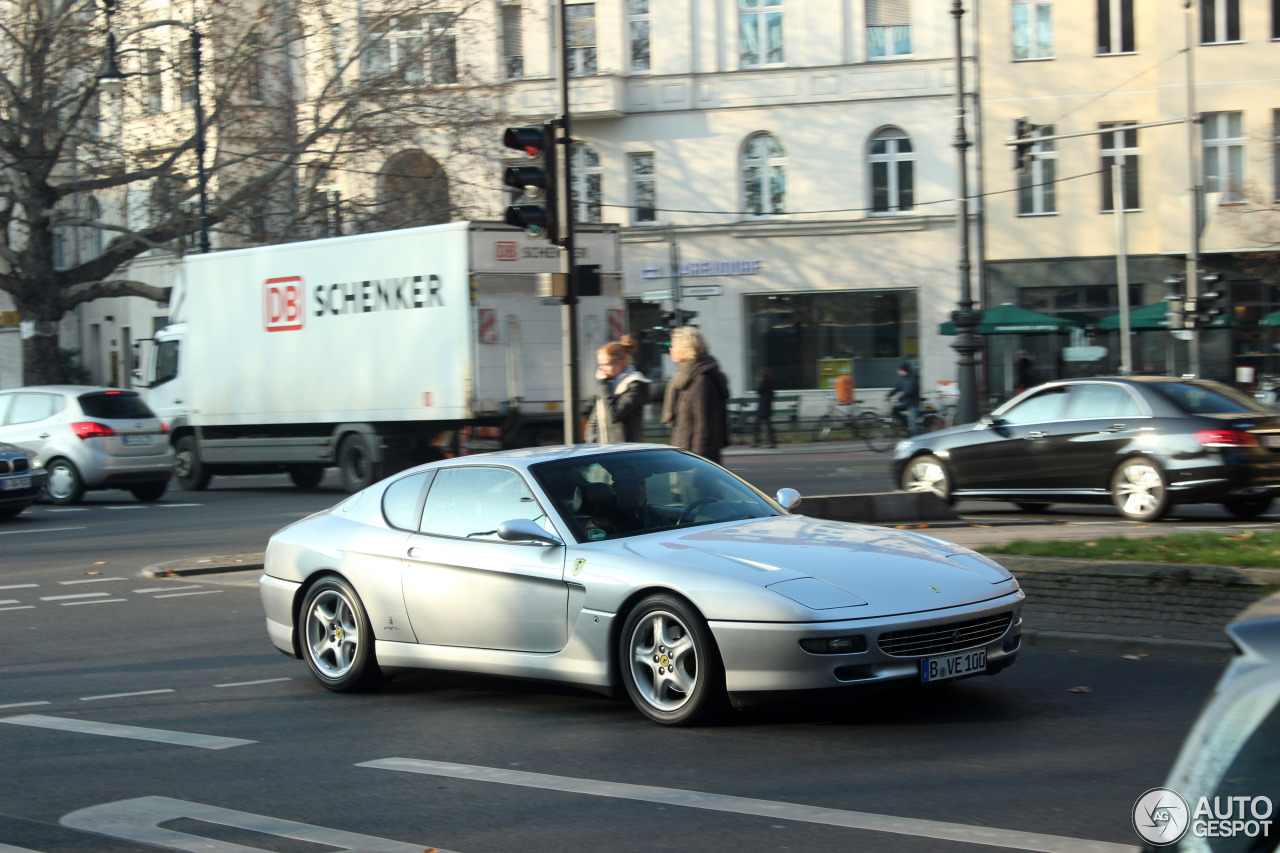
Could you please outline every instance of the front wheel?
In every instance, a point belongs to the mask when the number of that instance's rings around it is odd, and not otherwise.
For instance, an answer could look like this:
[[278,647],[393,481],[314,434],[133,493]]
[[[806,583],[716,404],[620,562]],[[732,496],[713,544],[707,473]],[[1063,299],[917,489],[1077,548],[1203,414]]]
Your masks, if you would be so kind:
[[934,455],[921,455],[910,460],[903,471],[901,479],[902,491],[931,493],[949,503],[953,500],[951,495],[952,485],[941,460]]
[[77,468],[68,459],[58,458],[49,462],[46,467],[48,477],[45,489],[49,499],[52,503],[60,505],[70,505],[80,503],[85,492],[83,480]]
[[829,437],[834,425],[834,419],[829,415],[823,415],[816,424],[816,436],[817,440],[821,441],[825,440]]
[[865,415],[861,420],[861,431],[869,449],[875,452],[885,452],[893,446],[898,439],[897,431],[891,419],[880,417],[873,417],[868,420]]
[[165,493],[168,487],[168,481],[156,481],[137,485],[130,488],[129,490],[136,499],[143,502],[154,502],[159,500]]
[[1165,514],[1170,504],[1166,477],[1155,462],[1140,457],[1125,461],[1116,470],[1112,477],[1111,490],[1113,502],[1123,516],[1130,520],[1146,522],[1157,520]]
[[359,491],[382,479],[382,464],[375,461],[374,451],[372,444],[375,438],[364,434],[352,433],[343,438],[338,450],[338,463],[344,488],[349,494]]
[[306,662],[316,680],[327,689],[337,692],[353,692],[371,685],[380,675],[373,648],[372,630],[360,598],[349,584],[337,577],[328,577],[319,581],[308,591],[301,610],[301,644]]
[[1224,508],[1233,516],[1240,519],[1251,519],[1259,517],[1270,509],[1272,502],[1272,496],[1246,496],[1229,498],[1223,502]]
[[700,614],[683,601],[667,594],[657,594],[642,600],[628,615],[620,637],[619,662],[625,689],[633,704],[647,717],[660,724],[674,726],[690,725],[707,719],[722,706],[724,695],[723,671],[709,629]]

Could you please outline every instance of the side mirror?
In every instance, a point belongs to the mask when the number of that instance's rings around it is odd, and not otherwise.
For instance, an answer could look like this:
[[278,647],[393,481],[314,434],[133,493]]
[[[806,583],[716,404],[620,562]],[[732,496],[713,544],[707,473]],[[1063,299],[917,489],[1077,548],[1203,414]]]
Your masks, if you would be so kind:
[[560,546],[564,543],[530,519],[515,519],[499,523],[496,533],[501,540],[513,542],[535,542],[555,546]]
[[991,414],[986,414],[981,417],[980,422],[986,427],[991,427],[998,426],[1003,423],[1000,418],[992,416]]
[[779,504],[785,509],[789,511],[800,505],[802,499],[800,493],[796,490],[788,488],[783,488],[777,494],[775,500]]

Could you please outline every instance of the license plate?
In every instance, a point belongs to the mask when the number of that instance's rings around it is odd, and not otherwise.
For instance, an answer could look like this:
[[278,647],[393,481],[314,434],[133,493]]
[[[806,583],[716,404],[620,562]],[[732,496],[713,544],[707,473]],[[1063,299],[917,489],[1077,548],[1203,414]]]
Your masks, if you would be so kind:
[[1272,448],[1280,447],[1280,435],[1262,435],[1262,442],[1265,447]]
[[920,660],[920,673],[922,682],[942,681],[985,671],[987,654],[985,648],[973,651],[949,656],[927,658]]
[[153,445],[155,438],[151,435],[124,435],[123,440],[125,445]]
[[32,484],[31,477],[23,477],[21,478],[13,478],[0,481],[0,489],[7,490],[17,490],[30,488]]

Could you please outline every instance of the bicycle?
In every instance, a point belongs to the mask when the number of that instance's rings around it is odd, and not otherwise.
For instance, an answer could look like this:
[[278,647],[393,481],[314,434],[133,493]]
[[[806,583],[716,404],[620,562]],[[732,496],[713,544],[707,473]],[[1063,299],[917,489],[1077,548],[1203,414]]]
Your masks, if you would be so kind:
[[885,413],[868,411],[859,414],[855,433],[863,437],[869,449],[874,452],[885,452],[899,441],[912,435],[903,413],[891,411]]
[[829,399],[827,409],[815,424],[816,436],[818,441],[826,440],[834,430],[844,429],[849,431],[852,437],[857,437],[858,433],[854,429],[856,420],[859,414],[855,409],[858,404],[856,400],[841,404],[834,396]]

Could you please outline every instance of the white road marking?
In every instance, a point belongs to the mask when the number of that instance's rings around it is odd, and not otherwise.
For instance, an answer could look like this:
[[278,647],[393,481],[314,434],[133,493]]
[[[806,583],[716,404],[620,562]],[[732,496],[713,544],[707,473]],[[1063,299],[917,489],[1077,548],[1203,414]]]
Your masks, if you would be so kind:
[[172,693],[174,689],[155,689],[151,690],[122,693],[80,697],[80,701],[92,701],[106,699],[125,698],[137,696]]
[[73,585],[127,580],[127,578],[117,577],[95,577],[91,578],[73,580],[59,581],[59,585]]
[[57,532],[75,530],[80,530],[89,529],[85,526],[79,526],[77,527],[51,528],[44,528],[33,530],[24,530],[0,531],[0,535],[13,535]]
[[168,829],[160,825],[185,818],[334,848],[335,853],[420,853],[434,848],[421,844],[412,844],[324,827],[164,797],[152,796],[91,806],[63,816],[59,822],[66,827],[193,853],[244,853],[258,849]]
[[81,599],[97,597],[106,597],[110,593],[102,592],[94,592],[92,593],[70,594],[51,596],[42,596],[40,600],[45,601],[57,601],[73,599]]
[[251,740],[147,728],[41,715],[21,715],[14,717],[0,718],[0,723],[29,726],[78,733],[91,734],[218,750],[256,743]]
[[22,589],[29,588],[35,588],[40,585],[33,583],[25,583],[23,584],[17,584],[0,586],[0,590]]
[[219,688],[226,688],[251,686],[288,681],[293,680],[288,677],[282,677],[278,678],[265,679],[243,682],[233,683],[215,684],[214,687]]
[[100,599],[61,602],[61,606],[94,605],[94,604],[113,603],[124,602],[128,600],[121,598],[102,598]]
[[15,599],[8,599],[6,600],[0,600],[0,605],[6,605],[19,604],[21,600]]
[[222,593],[224,591],[220,589],[215,589],[213,590],[204,590],[193,592],[180,592],[156,595],[153,598],[160,599],[174,597],[208,594]]
[[0,607],[0,611],[16,610],[25,609],[34,609],[34,605],[20,605],[22,606]]
[[156,507],[163,508],[200,507],[204,505],[200,503],[161,503],[159,504],[155,504]]
[[140,510],[147,509],[147,506],[135,505],[128,506],[107,506],[102,508],[112,511],[127,510]]
[[201,588],[197,585],[187,585],[183,586],[173,585],[175,586],[154,587],[132,590],[136,594],[148,594],[160,592],[167,592],[175,590],[194,589]]
[[665,804],[762,817],[820,824],[1043,853],[1137,853],[1133,846],[1044,834],[844,810],[670,788],[608,782],[503,769],[406,758],[391,758],[361,763],[357,766],[487,782],[579,794]]
[[74,508],[49,508],[44,511],[51,513],[65,513],[86,512],[91,511],[86,507],[78,507]]
[[52,704],[48,701],[44,700],[32,701],[15,703],[0,705],[0,709],[6,709],[44,705]]

